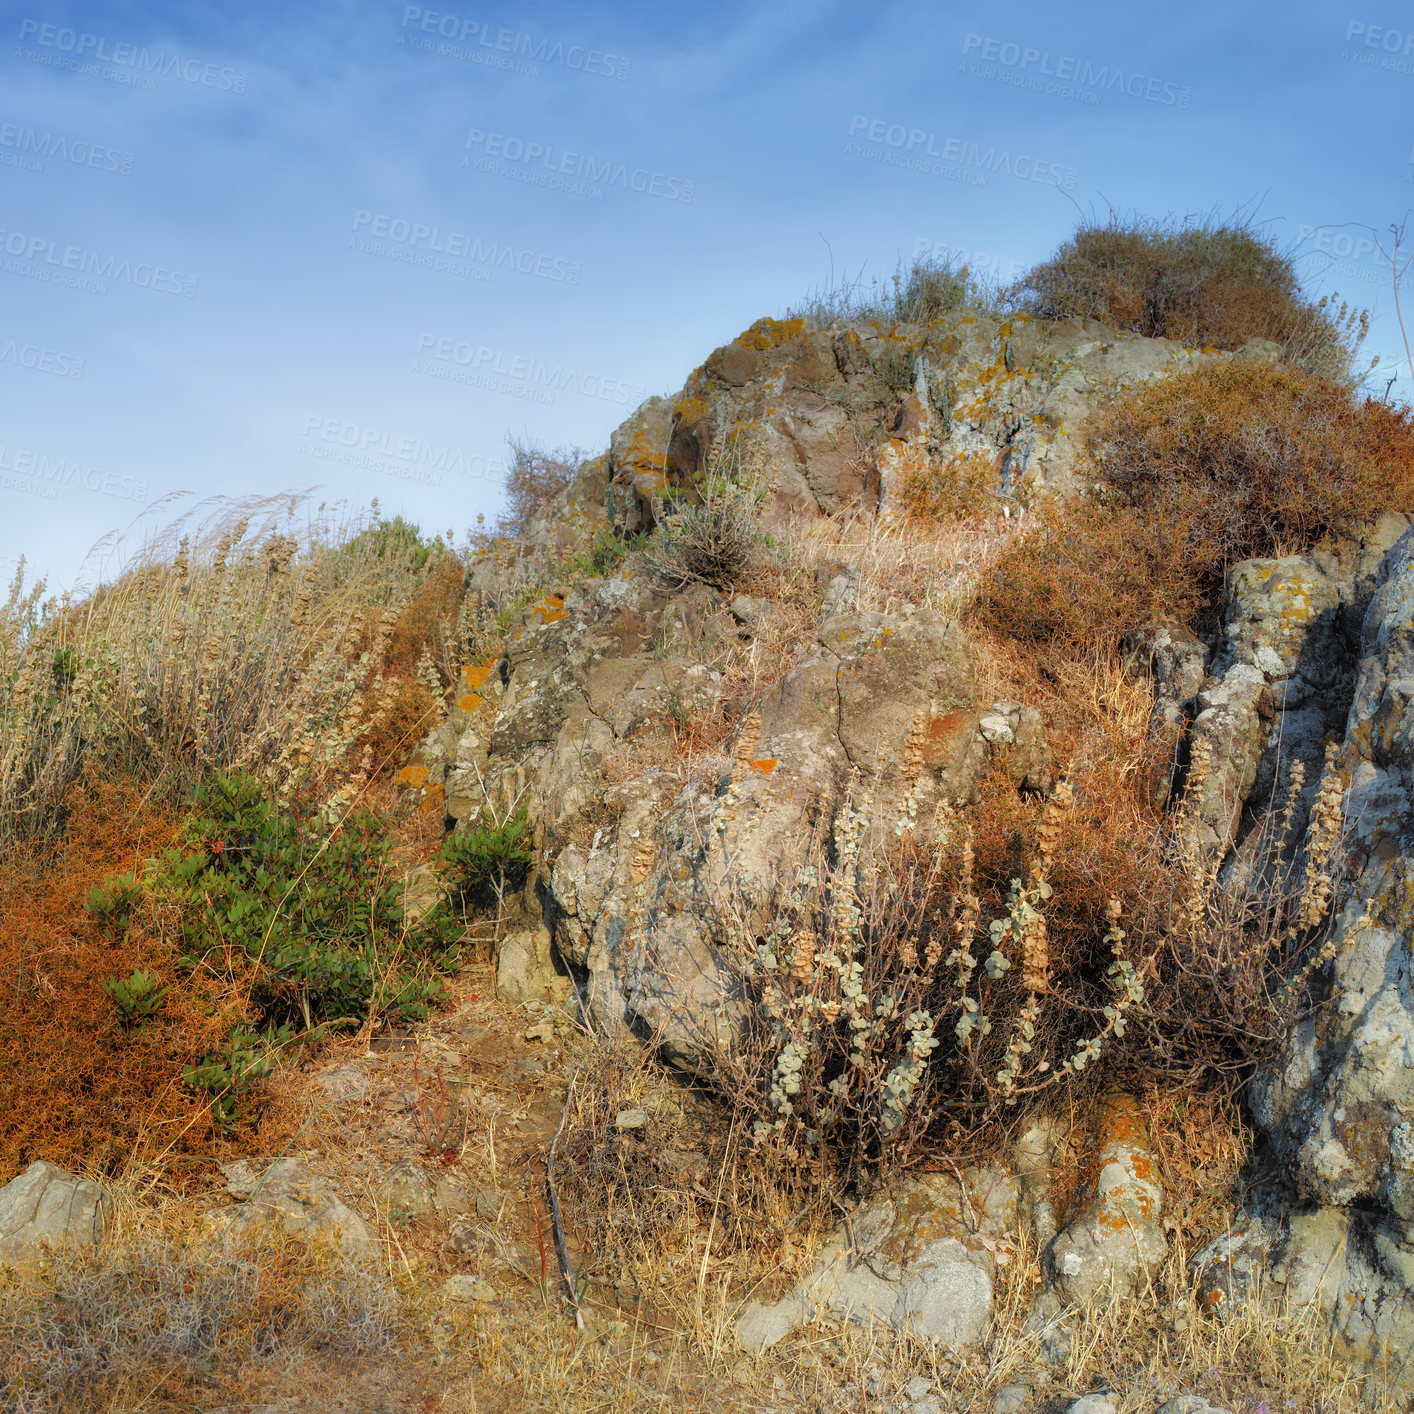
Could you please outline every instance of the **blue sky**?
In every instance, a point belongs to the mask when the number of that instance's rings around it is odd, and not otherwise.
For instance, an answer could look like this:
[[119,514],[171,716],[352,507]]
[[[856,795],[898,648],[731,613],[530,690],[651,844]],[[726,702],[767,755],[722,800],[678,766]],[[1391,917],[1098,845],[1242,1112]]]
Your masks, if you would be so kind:
[[673,392],[710,350],[835,274],[889,277],[899,257],[948,248],[1004,275],[1047,256],[1084,211],[1131,210],[1157,215],[1252,209],[1284,246],[1301,241],[1308,284],[1373,306],[1369,353],[1403,365],[1387,270],[1369,244],[1414,205],[1414,14],[1390,5],[1159,6],[727,4],[713,6],[498,4],[29,5],[21,0],[0,22],[0,570],[22,554],[57,587],[71,583],[100,535],[162,520],[204,497],[305,489],[457,531],[496,511],[507,434],[597,451],[642,395]]

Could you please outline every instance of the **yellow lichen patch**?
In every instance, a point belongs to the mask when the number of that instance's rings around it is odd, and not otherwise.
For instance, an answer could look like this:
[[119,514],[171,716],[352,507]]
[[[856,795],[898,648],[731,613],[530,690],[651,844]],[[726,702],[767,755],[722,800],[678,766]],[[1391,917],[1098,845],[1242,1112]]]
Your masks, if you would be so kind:
[[473,692],[461,696],[458,701],[459,710],[469,713],[475,712],[483,703],[484,699],[480,694]]
[[769,775],[773,772],[777,765],[777,760],[773,758],[766,758],[751,762],[751,770],[759,773],[763,775]]
[[465,665],[461,670],[461,675],[464,687],[470,692],[476,692],[481,688],[496,665],[497,659],[492,658],[479,665]]
[[803,317],[785,320],[766,317],[756,321],[735,341],[745,347],[758,351],[764,351],[800,337],[805,329],[805,321]]
[[420,803],[420,809],[425,813],[430,813],[435,809],[440,809],[444,806],[445,793],[443,785],[437,784],[426,790]]
[[685,394],[673,404],[673,414],[682,423],[694,423],[707,414],[709,407],[709,400],[700,393]]
[[539,614],[543,625],[567,618],[568,614],[564,607],[564,597],[557,594],[552,594],[537,603],[530,606],[527,612]]
[[404,767],[398,774],[396,778],[397,784],[416,788],[420,788],[425,785],[429,773],[425,766],[415,764]]

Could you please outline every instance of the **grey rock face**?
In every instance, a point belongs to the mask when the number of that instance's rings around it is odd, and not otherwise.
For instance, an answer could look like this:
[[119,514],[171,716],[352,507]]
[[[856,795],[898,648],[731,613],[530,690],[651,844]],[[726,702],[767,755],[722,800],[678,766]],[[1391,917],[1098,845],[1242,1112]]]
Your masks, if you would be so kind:
[[102,1237],[113,1210],[112,1201],[97,1184],[70,1174],[48,1161],[37,1161],[0,1190],[0,1264],[24,1271],[38,1262],[45,1248],[69,1244],[97,1243]]
[[[1253,1111],[1296,1196],[1283,1219],[1256,1219],[1201,1253],[1195,1265],[1201,1299],[1221,1316],[1264,1288],[1326,1309],[1350,1353],[1376,1359],[1414,1339],[1414,1015],[1410,947],[1414,900],[1414,536],[1398,517],[1386,517],[1363,539],[1312,556],[1237,565],[1229,578],[1227,630],[1211,679],[1197,699],[1215,708],[1205,739],[1200,714],[1193,739],[1209,741],[1218,784],[1201,819],[1209,847],[1220,852],[1234,806],[1273,794],[1279,756],[1306,762],[1306,788],[1296,808],[1298,862],[1309,854],[1308,817],[1328,734],[1342,742],[1336,760],[1344,793],[1345,828],[1332,865],[1346,883],[1328,932],[1329,976],[1272,1069],[1256,1076],[1250,1092]],[[1343,722],[1331,710],[1353,670],[1353,699]],[[1229,878],[1240,879],[1241,849],[1228,863]]]
[[904,1182],[889,1196],[872,1201],[829,1238],[809,1276],[776,1304],[750,1306],[737,1318],[737,1341],[746,1352],[758,1355],[786,1336],[796,1325],[825,1310],[866,1323],[875,1319],[956,1348],[980,1341],[990,1320],[997,1243],[1008,1235],[1015,1221],[1018,1191],[1014,1178],[999,1169],[967,1172],[965,1189],[952,1175],[927,1175]]

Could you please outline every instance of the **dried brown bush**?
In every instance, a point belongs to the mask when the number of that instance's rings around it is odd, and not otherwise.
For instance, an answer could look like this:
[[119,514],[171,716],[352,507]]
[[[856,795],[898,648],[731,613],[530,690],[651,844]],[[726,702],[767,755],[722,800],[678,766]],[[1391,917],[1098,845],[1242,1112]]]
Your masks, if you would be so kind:
[[538,511],[570,484],[584,462],[583,452],[576,448],[543,449],[533,442],[511,438],[509,444],[511,460],[504,479],[505,507],[497,522],[496,534],[513,538],[523,534]]
[[201,976],[171,993],[157,1017],[125,1033],[101,984],[140,968],[170,979],[176,950],[141,921],[109,938],[82,906],[90,889],[158,853],[177,838],[176,820],[147,801],[138,787],[124,782],[89,781],[72,792],[67,837],[62,843],[17,845],[0,866],[0,981],[6,1000],[0,1031],[0,1172],[9,1177],[39,1157],[73,1168],[84,1162],[111,1173],[146,1144],[173,1144],[179,1151],[211,1146],[212,1128],[204,1100],[181,1085],[181,1070],[216,1045],[232,1018],[213,1006],[217,995]]
[[1063,655],[1092,644],[1113,645],[1124,632],[1151,618],[1200,626],[1220,601],[1224,574],[1237,560],[1305,551],[1327,536],[1352,532],[1387,510],[1414,510],[1414,413],[1370,399],[1356,399],[1338,382],[1255,358],[1207,362],[1122,393],[1090,435],[1090,453],[1103,485],[1099,495],[1040,510],[1028,532],[1003,547],[981,576],[975,607],[978,620],[995,632]]
[[1337,377],[1347,376],[1366,324],[1346,310],[1341,314],[1304,296],[1291,258],[1246,220],[1168,222],[1138,218],[1123,220],[1112,212],[1107,222],[1081,225],[1048,260],[1035,267],[1006,293],[1027,311],[1042,319],[1091,318],[1120,330],[1178,340],[1188,345],[1235,349],[1254,338],[1276,340],[1302,366]]

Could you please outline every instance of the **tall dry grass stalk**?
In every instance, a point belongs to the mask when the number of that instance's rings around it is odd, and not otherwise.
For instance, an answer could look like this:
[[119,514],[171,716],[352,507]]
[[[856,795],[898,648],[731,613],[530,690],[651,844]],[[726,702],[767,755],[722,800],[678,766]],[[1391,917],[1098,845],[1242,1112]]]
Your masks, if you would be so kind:
[[272,500],[219,500],[202,520],[189,513],[150,539],[119,574],[84,593],[45,599],[43,583],[26,587],[21,569],[0,612],[0,847],[50,835],[61,825],[67,791],[87,764],[96,764],[144,782],[161,797],[182,791],[213,770],[247,770],[286,796],[301,785],[334,777],[390,699],[380,666],[399,614],[423,581],[429,561],[425,546],[376,531],[376,502],[372,517],[337,519],[323,507],[314,512],[296,496]]

